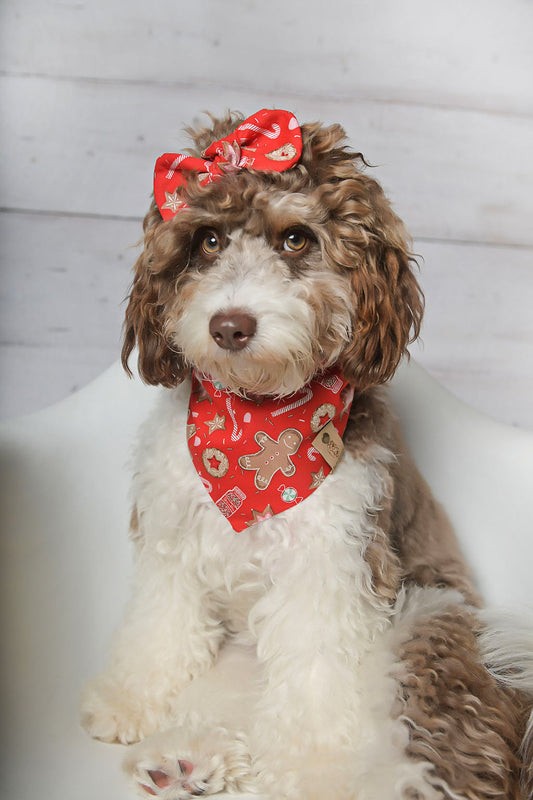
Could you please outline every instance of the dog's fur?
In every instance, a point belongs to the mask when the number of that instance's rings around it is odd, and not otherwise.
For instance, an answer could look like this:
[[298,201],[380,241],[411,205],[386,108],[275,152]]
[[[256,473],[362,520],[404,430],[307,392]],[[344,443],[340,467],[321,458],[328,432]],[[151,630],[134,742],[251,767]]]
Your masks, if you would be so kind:
[[[116,639],[108,672],[87,685],[81,704],[83,724],[93,737],[132,744],[124,766],[141,796],[176,800],[205,792],[254,790],[275,798],[349,800],[526,798],[531,790],[532,723],[528,721],[533,674],[530,661],[512,666],[514,642],[483,623],[475,590],[447,519],[407,454],[382,389],[419,330],[423,307],[406,233],[377,183],[366,173],[364,159],[346,148],[340,126],[303,125],[303,153],[298,165],[282,173],[234,172],[205,187],[191,176],[183,193],[190,208],[164,223],[154,203],[145,218],[145,248],[138,261],[126,316],[123,365],[137,344],[140,374],[146,382],[168,387],[144,429],[137,455],[131,532],[137,552],[134,593]],[[336,363],[356,390],[345,438],[345,454],[335,472],[304,502],[237,535],[212,502],[192,466],[185,438],[190,372],[192,365],[237,393],[288,396],[303,386],[319,371]],[[215,313],[237,307],[257,319],[257,331],[244,350],[221,350],[209,335],[209,321]],[[240,120],[230,114],[206,129],[191,131],[196,155],[233,130]],[[297,229],[309,238],[302,255],[284,251],[287,232]],[[204,231],[215,230],[223,247],[217,255],[204,254],[199,244]]]

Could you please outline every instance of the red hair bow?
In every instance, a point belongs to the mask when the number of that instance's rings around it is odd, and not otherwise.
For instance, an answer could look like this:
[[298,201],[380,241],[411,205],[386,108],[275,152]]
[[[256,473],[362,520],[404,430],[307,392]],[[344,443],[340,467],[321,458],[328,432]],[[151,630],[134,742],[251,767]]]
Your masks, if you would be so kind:
[[164,220],[170,219],[187,205],[180,197],[179,189],[186,183],[186,172],[196,172],[203,186],[230,172],[246,168],[264,171],[283,171],[293,166],[300,157],[302,149],[301,131],[294,115],[288,111],[263,109],[243,122],[228,136],[210,145],[201,158],[175,153],[163,154],[156,162],[154,174],[154,197]]

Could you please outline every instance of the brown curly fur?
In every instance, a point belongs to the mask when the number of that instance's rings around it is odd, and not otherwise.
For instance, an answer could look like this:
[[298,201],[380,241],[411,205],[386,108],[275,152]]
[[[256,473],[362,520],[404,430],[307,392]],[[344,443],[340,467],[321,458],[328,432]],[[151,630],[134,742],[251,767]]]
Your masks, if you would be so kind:
[[479,626],[474,614],[461,607],[451,606],[446,612],[420,622],[402,647],[399,654],[404,666],[399,697],[398,711],[410,727],[409,753],[412,757],[429,761],[434,767],[434,772],[465,800],[522,800],[527,796],[521,784],[521,763],[518,756],[527,718],[527,702],[517,691],[500,687],[481,664],[477,651],[476,630]]
[[[387,534],[386,542],[375,541],[365,555],[370,564],[379,563],[380,569],[373,568],[375,586],[386,587],[385,595],[395,597],[402,582],[409,582],[421,586],[456,589],[474,606],[480,605],[480,598],[474,587],[473,578],[464,560],[452,527],[442,507],[436,501],[407,450],[398,425],[384,396],[378,390],[368,390],[355,396],[344,440],[346,448],[353,456],[364,458],[366,449],[372,449],[376,442],[396,455],[396,460],[388,466],[389,486],[388,496],[378,514],[378,530]],[[380,588],[379,593],[383,595],[384,589]]]
[[[410,733],[407,751],[414,759],[429,761],[433,775],[446,800],[453,797],[449,790],[465,800],[525,800],[531,796],[531,736],[523,741],[532,699],[519,691],[502,686],[486,671],[476,637],[481,627],[475,609],[481,602],[449,521],[407,452],[397,424],[380,389],[373,388],[355,396],[344,440],[347,450],[358,459],[365,459],[377,443],[396,454],[396,460],[388,466],[388,496],[377,516],[376,535],[366,548],[365,559],[372,569],[373,592],[385,599],[396,599],[401,586],[411,585],[458,590],[470,605],[451,605],[444,612],[424,618],[424,614],[398,649],[397,655],[400,661],[397,715],[405,721]],[[417,800],[416,792],[407,797]]]

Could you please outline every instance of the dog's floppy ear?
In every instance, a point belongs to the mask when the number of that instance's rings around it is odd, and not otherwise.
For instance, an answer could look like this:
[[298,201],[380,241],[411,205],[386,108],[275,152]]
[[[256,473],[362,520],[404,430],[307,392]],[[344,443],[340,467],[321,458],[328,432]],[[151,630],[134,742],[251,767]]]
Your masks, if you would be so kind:
[[401,221],[393,211],[379,184],[361,170],[366,164],[361,153],[353,153],[344,146],[345,133],[339,124],[327,127],[315,124],[303,127],[305,165],[314,180],[321,200],[330,214],[324,246],[326,256],[334,267],[350,274],[354,305],[354,312],[351,341],[345,351],[342,364],[345,377],[359,389],[390,380],[408,346],[419,334],[424,305],[422,293],[412,269],[414,262],[409,246],[409,238]]
[[176,283],[173,278],[180,256],[175,237],[171,236],[168,224],[164,227],[158,208],[154,202],[144,221],[145,238],[143,251],[135,266],[135,273],[125,317],[122,357],[122,364],[128,375],[132,374],[128,364],[129,357],[136,344],[138,348],[138,370],[143,381],[152,385],[175,386],[187,376],[188,370],[180,353],[168,340],[165,334],[165,312],[174,296]]
[[360,389],[388,381],[393,375],[409,344],[419,335],[424,303],[420,288],[411,268],[411,257],[405,249],[379,240],[368,244],[363,264],[352,271],[352,286],[355,308],[352,341],[344,353],[343,366],[344,375]]

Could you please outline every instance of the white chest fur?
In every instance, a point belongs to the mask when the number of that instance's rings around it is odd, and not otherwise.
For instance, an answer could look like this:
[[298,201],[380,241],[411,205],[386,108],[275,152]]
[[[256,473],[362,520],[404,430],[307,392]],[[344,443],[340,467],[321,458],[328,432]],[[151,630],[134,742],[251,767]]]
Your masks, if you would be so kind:
[[370,568],[363,557],[374,523],[369,513],[379,507],[384,491],[383,465],[390,459],[390,454],[377,446],[366,460],[355,461],[347,452],[336,470],[313,495],[274,518],[266,520],[240,533],[236,533],[214,504],[192,464],[186,441],[186,428],[188,385],[165,392],[155,413],[143,428],[135,462],[134,500],[139,515],[142,550],[185,571],[188,580],[201,584],[220,600],[225,593],[227,602],[241,604],[246,593],[255,600],[274,586],[287,583],[303,592],[302,580],[308,585],[305,591],[315,598],[320,595],[335,599],[344,583],[351,602],[341,613],[356,616],[362,641],[371,639],[376,629],[382,627],[387,611],[372,594]]

